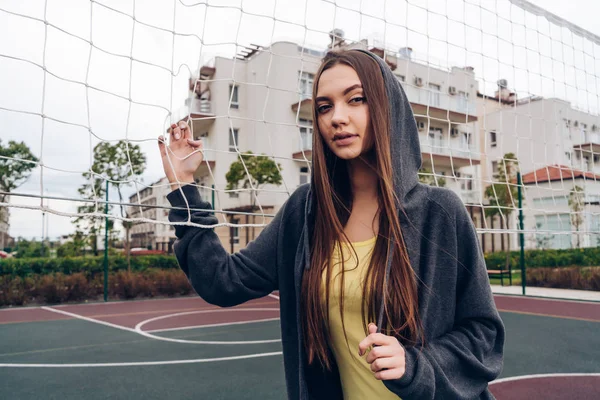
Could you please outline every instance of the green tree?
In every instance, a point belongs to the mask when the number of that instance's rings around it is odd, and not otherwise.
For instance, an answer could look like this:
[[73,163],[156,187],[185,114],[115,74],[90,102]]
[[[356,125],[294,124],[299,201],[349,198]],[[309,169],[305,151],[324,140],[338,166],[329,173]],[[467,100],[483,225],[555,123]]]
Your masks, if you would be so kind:
[[428,185],[433,186],[446,187],[446,180],[444,177],[440,177],[436,174],[434,175],[432,170],[423,166],[419,171],[418,177],[420,182]]
[[[239,155],[239,160],[232,163],[229,170],[226,174],[227,185],[226,190],[232,190],[236,189],[240,186],[245,189],[251,188],[251,211],[255,211],[256,197],[260,188],[267,184],[278,185],[282,184],[281,169],[281,165],[276,162],[265,154],[255,155],[249,151]],[[252,218],[254,223],[255,219],[253,214]],[[254,237],[254,230],[252,236]]]
[[43,257],[43,248],[42,243],[34,240],[30,241],[22,238],[18,238],[15,249],[17,253],[15,258],[24,258]]
[[76,257],[85,255],[85,248],[87,244],[86,238],[82,231],[78,230],[70,236],[72,240],[61,245],[57,249],[57,257]]
[[[280,173],[281,165],[276,163],[270,158],[264,154],[256,155],[249,151],[239,155],[240,159],[232,163],[229,170],[226,174],[227,186],[227,190],[232,190],[236,189],[240,186],[245,189],[251,188],[251,201],[252,209],[254,209],[257,193],[260,188],[266,184],[280,185],[283,181]],[[248,172],[247,174],[244,165],[246,166]]]
[[[0,193],[0,203],[6,203],[8,194],[21,185],[29,178],[33,169],[37,166],[38,158],[34,156],[28,146],[23,142],[10,141],[4,146],[0,138],[0,191],[5,193]],[[0,206],[0,221],[8,222],[8,213],[5,207]]]
[[[506,153],[499,164],[497,181],[487,187],[484,193],[489,202],[489,206],[485,211],[486,216],[493,218],[500,215],[501,224],[501,228],[503,228],[502,224],[505,219],[507,224],[506,228],[509,229],[510,222],[513,211],[518,208],[518,188],[516,184],[516,176],[519,168],[518,161],[513,153]],[[502,235],[502,241],[506,236],[506,259],[505,268],[509,270],[510,254],[510,239],[508,233]]]
[[[104,203],[97,203],[87,202],[83,205],[78,207],[77,210],[79,216],[73,220],[76,230],[82,232],[86,239],[84,239],[90,247],[94,255],[98,255],[98,241],[102,234],[104,227],[104,218],[90,215],[93,213],[104,213]],[[104,182],[98,177],[94,177],[88,172],[82,174],[87,181],[77,190],[82,198],[88,200],[104,200],[106,193]],[[113,220],[109,219],[108,229],[112,230],[114,226]],[[110,214],[113,206],[109,205],[108,212]]]
[[[107,142],[101,142],[94,147],[94,161],[90,172],[85,172],[83,175],[87,182],[80,189],[80,194],[86,198],[104,199],[105,194],[105,180],[109,181],[111,186],[117,190],[120,206],[120,214],[123,219],[128,217],[124,204],[123,189],[130,185],[132,181],[140,178],[146,167],[146,158],[139,145],[132,144],[125,140],[120,140],[114,145]],[[84,218],[87,221],[91,231],[96,237],[92,246],[95,250],[97,237],[103,226],[103,218]],[[126,231],[125,242],[125,250],[127,255],[128,269],[130,269],[130,253],[129,232],[133,223],[124,220],[122,224]],[[88,210],[95,210],[95,206],[92,204],[81,207],[81,212]],[[103,206],[101,212],[105,211]]]
[[584,189],[577,185],[575,185],[569,195],[568,204],[571,210],[570,217],[571,225],[574,227],[576,240],[576,247],[579,248],[580,246],[580,238],[579,231],[581,226],[584,222],[582,212],[584,208]]

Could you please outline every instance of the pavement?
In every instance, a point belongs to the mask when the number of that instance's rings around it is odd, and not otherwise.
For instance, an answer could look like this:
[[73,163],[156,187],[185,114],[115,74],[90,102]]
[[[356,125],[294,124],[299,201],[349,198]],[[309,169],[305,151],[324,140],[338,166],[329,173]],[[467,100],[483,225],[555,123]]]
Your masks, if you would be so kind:
[[[525,296],[551,298],[572,300],[595,301],[600,302],[600,291],[575,290],[569,289],[544,288],[542,287],[528,287],[525,288]],[[521,286],[512,285],[512,286],[490,285],[494,294],[519,295],[523,295],[523,290]]]

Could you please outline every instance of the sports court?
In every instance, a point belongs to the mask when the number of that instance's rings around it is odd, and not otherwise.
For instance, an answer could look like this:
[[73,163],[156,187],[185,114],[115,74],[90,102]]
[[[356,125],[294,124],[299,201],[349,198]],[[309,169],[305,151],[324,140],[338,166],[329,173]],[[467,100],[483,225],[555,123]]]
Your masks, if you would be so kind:
[[[110,398],[147,399],[169,398],[226,399],[286,399],[279,334],[278,295],[270,295],[227,310],[213,306],[196,297],[8,309],[0,310],[0,399],[106,399]],[[600,399],[600,303],[497,295],[495,299],[507,328],[504,372],[491,389],[498,399]]]

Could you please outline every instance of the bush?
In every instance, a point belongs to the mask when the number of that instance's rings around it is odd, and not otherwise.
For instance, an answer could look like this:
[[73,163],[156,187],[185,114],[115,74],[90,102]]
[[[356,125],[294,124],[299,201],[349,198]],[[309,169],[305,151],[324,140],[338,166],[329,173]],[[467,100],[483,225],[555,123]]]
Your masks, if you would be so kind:
[[[95,257],[47,258],[39,258],[15,259],[17,258],[3,259],[0,262],[0,276],[6,275],[24,277],[35,274],[39,275],[57,273],[61,273],[68,275],[79,273],[90,275],[102,274],[104,270],[104,259],[102,255]],[[171,269],[179,269],[175,256],[171,255],[149,255],[143,256],[131,257],[131,272],[144,271],[150,268]],[[127,258],[121,255],[116,256],[109,256],[108,262],[109,272],[123,271],[127,271]]]
[[[28,304],[56,304],[70,302],[81,302],[85,300],[97,301],[103,297],[103,274],[94,274],[76,273],[69,275],[60,272],[49,274],[33,274],[25,277],[4,275],[0,277],[0,306],[20,306]],[[148,268],[144,271],[129,272],[125,271],[117,271],[109,274],[108,287],[108,296],[112,299],[132,299],[142,297],[189,295],[194,292],[184,273],[179,269],[168,269]]]
[[568,267],[564,268],[542,268],[532,269],[527,271],[527,285],[530,286],[568,289],[589,290],[600,290],[600,268],[597,267],[593,268]]
[[10,305],[21,306],[26,304],[29,297],[29,294],[35,290],[35,281],[30,277],[25,278],[6,276],[0,276],[0,306],[5,305]]
[[[525,250],[525,264],[527,268],[548,267],[591,266],[600,266],[600,247],[592,248],[570,249],[556,250],[551,249],[545,250]],[[505,267],[506,252],[485,253],[485,260],[488,269],[500,269]],[[513,269],[518,267],[520,262],[520,251],[514,251],[510,253],[510,263]]]

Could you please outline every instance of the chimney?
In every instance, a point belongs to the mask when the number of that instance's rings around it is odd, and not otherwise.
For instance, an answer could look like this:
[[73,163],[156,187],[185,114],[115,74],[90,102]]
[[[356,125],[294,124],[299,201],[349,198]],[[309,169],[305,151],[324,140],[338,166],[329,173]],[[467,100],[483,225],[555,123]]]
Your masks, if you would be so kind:
[[340,46],[344,43],[344,32],[342,29],[336,28],[329,32],[329,36],[331,40],[330,47],[333,49]]
[[495,97],[503,101],[513,101],[514,99],[514,93],[511,93],[507,86],[508,86],[507,80],[505,79],[499,79],[497,82],[498,88],[496,92],[495,93]]
[[410,47],[403,47],[399,49],[399,57],[405,59],[411,60],[412,54],[413,49]]

